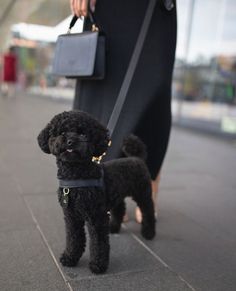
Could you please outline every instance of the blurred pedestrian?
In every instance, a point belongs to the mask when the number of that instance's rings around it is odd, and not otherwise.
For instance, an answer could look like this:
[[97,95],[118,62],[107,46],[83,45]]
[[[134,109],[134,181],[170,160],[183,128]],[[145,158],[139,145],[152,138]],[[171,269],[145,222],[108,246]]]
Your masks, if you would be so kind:
[[[155,8],[139,61],[124,105],[112,137],[112,146],[109,150],[105,159],[117,158],[120,154],[119,149],[123,138],[132,132],[138,136],[147,145],[148,155],[147,162],[152,178],[153,200],[157,211],[157,197],[161,168],[166,152],[169,138],[171,123],[171,86],[176,44],[176,4],[174,0],[158,0]],[[74,108],[89,112],[103,123],[107,124],[126,73],[140,30],[149,1],[125,0],[114,1],[108,0],[70,0],[72,12],[78,16],[87,16],[89,6],[95,13],[95,17],[107,38],[107,66],[105,79],[101,81],[77,80]],[[142,219],[140,211],[136,208],[136,218],[139,223]],[[90,27],[89,18],[85,18],[85,29]]]
[[7,96],[14,96],[15,94],[15,87],[17,80],[17,56],[14,51],[14,47],[10,47],[8,51],[8,52],[3,55],[3,85],[2,90],[4,95]]

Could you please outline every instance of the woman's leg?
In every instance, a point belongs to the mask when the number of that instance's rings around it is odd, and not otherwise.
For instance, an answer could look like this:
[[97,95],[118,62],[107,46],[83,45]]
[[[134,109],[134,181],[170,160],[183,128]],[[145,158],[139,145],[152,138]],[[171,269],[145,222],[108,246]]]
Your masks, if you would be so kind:
[[155,212],[157,213],[158,209],[158,201],[157,203],[158,199],[159,188],[160,180],[160,174],[161,176],[160,171],[155,180],[152,180],[152,197],[153,199]]

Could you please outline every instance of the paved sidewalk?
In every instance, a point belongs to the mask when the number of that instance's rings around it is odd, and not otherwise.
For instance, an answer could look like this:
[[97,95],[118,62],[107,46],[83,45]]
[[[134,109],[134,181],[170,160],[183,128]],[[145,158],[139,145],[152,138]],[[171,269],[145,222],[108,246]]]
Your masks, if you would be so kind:
[[179,130],[173,130],[172,138],[169,152],[163,172],[162,185],[160,193],[160,215],[157,227],[157,238],[150,242],[143,240],[139,234],[139,227],[133,220],[133,203],[128,200],[128,205],[130,220],[122,229],[121,235],[111,235],[111,246],[110,267],[105,275],[96,276],[91,274],[88,268],[89,254],[87,249],[77,268],[63,268],[57,260],[64,247],[64,224],[61,210],[55,193],[57,187],[55,157],[43,154],[37,146],[36,139],[39,132],[54,114],[70,109],[71,103],[59,103],[55,101],[34,97],[17,96],[17,98],[5,99],[0,98],[0,181],[1,185],[0,196],[0,256],[1,260],[0,275],[0,290],[39,290],[124,291],[142,291],[228,290],[235,290],[236,286],[235,272],[236,268],[236,256],[235,252],[236,232],[234,228],[236,223],[235,210],[236,201],[235,194],[236,150],[233,144],[227,144],[221,141]]

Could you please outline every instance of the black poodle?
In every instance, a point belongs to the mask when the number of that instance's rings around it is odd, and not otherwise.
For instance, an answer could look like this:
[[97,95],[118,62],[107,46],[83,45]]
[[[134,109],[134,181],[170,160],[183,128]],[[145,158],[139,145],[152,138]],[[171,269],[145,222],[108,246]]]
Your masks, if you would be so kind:
[[106,152],[110,141],[108,130],[87,113],[79,111],[69,111],[56,115],[51,121],[41,132],[38,137],[38,142],[41,149],[46,153],[55,155],[57,163],[59,184],[58,197],[63,210],[66,227],[66,248],[60,259],[61,263],[65,266],[76,266],[85,249],[86,240],[84,226],[86,221],[90,237],[90,270],[95,273],[102,273],[107,270],[109,262],[109,233],[119,233],[125,210],[124,198],[130,195],[141,209],[143,219],[141,227],[141,232],[144,238],[151,239],[155,236],[155,222],[153,202],[151,196],[151,179],[144,161],[146,152],[144,144],[135,136],[131,136],[124,141],[123,148],[124,154],[133,157],[126,157],[98,164],[96,159]]

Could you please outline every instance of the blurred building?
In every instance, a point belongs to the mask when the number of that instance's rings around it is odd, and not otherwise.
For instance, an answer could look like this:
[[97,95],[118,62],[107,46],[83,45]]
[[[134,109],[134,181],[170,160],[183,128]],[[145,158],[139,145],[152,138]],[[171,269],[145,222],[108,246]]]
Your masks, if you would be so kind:
[[[20,86],[27,86],[39,82],[40,78],[44,84],[45,82],[45,75],[48,75],[52,54],[53,48],[57,35],[60,31],[60,25],[57,25],[70,14],[70,8],[67,0],[41,0],[33,1],[23,0],[19,1],[15,0],[1,0],[0,21],[0,58],[10,46],[14,46],[16,52],[18,56],[19,62],[18,70]],[[0,60],[0,70],[2,69]]]
[[173,90],[173,116],[176,123],[210,131],[236,137],[236,0],[178,0],[178,38],[175,69],[174,73]]
[[[25,74],[26,82],[27,86],[36,86],[38,85],[43,87],[46,86],[57,86],[61,79],[52,76],[51,71],[51,67],[54,53],[55,45],[58,35],[62,34],[67,32],[71,18],[71,15],[54,27],[50,26],[22,23],[12,25],[11,29],[11,33],[10,44],[15,47],[15,51],[17,52],[19,61],[19,75]],[[78,31],[82,31],[82,22],[79,20],[74,29]],[[72,83],[69,81],[65,83]]]

